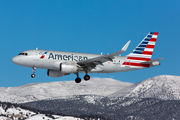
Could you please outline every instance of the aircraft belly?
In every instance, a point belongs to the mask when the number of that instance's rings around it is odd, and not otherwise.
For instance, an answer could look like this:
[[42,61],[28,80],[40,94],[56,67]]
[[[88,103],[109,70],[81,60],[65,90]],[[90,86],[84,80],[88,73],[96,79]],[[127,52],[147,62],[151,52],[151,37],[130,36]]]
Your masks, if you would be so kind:
[[117,72],[125,72],[135,70],[142,69],[144,68],[131,67],[133,66],[130,67],[123,66],[119,67],[116,71]]

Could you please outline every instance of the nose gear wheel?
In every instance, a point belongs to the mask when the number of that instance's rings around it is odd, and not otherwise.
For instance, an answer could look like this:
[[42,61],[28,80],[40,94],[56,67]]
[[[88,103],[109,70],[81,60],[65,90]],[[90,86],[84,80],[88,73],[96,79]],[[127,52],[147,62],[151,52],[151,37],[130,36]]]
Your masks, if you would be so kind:
[[35,74],[31,74],[31,77],[34,78],[35,76]]

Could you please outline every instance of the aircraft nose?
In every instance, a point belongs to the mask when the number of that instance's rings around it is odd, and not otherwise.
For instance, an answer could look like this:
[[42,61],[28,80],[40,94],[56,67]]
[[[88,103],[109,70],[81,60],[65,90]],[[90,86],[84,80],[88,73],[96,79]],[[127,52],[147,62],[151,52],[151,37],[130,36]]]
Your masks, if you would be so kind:
[[16,64],[19,64],[17,63],[21,60],[17,57],[19,56],[16,56],[12,58],[12,62]]

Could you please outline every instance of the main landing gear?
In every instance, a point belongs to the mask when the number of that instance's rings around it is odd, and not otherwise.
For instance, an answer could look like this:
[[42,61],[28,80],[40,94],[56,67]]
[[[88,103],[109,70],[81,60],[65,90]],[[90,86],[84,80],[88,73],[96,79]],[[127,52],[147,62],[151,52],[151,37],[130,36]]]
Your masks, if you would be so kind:
[[35,77],[35,73],[36,69],[37,68],[33,67],[33,74],[31,74],[31,77],[34,78]]
[[87,81],[91,78],[90,77],[87,73],[84,77],[84,80]]
[[76,83],[80,83],[81,82],[81,78],[79,77],[78,76],[75,80]]
[[[77,74],[77,78],[75,80],[76,83],[80,83],[81,82],[81,78],[79,76],[77,72],[76,76]],[[90,79],[90,76],[86,73],[85,77],[84,75],[84,80],[87,81]]]

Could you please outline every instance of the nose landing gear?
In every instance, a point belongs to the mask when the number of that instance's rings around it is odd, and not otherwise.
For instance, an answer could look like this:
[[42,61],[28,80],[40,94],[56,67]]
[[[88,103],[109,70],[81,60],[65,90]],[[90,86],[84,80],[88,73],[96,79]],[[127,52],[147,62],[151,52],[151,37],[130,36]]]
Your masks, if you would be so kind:
[[37,68],[33,67],[33,74],[31,74],[31,77],[34,78],[35,77],[35,73],[36,69]]

